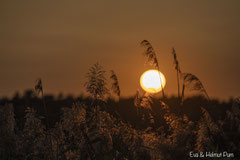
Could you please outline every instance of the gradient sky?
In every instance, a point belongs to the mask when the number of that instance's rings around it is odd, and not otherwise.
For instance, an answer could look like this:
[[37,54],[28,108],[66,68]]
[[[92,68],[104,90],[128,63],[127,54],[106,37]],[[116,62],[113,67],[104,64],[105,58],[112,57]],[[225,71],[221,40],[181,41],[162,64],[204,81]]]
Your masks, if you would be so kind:
[[240,0],[234,0],[160,0],[156,1],[130,0],[113,1],[107,0],[100,1],[60,0],[0,0],[0,96],[12,96],[16,90],[23,92],[26,88],[34,88],[34,82],[38,77],[42,77],[45,91],[49,93],[57,93],[62,92],[66,94],[71,93],[77,95],[84,91],[85,74],[94,63],[98,62],[107,70],[114,69],[119,79],[122,96],[134,95],[139,86],[139,79],[141,75],[148,67],[143,65],[146,59],[142,56],[143,49],[139,43],[145,39],[149,40],[155,49],[161,69],[167,80],[165,91],[168,95],[177,94],[176,76],[170,48],[175,47],[182,71],[195,74],[203,83],[210,97],[216,97],[225,99],[240,95],[240,16]]

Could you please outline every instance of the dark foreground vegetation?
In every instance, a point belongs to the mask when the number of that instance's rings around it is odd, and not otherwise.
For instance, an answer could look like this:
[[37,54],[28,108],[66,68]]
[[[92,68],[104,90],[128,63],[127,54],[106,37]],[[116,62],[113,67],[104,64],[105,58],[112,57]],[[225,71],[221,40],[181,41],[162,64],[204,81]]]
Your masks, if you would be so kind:
[[192,97],[185,100],[182,106],[178,106],[178,97],[171,97],[165,98],[165,103],[155,98],[152,99],[151,108],[134,106],[134,98],[121,99],[117,102],[110,99],[106,101],[97,100],[92,104],[92,99],[81,97],[74,98],[71,96],[66,97],[60,96],[56,97],[49,95],[45,96],[50,126],[47,128],[46,116],[42,103],[42,99],[35,96],[33,91],[29,90],[22,96],[17,94],[11,100],[1,99],[0,114],[0,159],[68,159],[119,159],[145,160],[152,159],[189,159],[189,151],[200,152],[220,152],[227,151],[234,154],[235,158],[240,156],[239,146],[240,144],[240,122],[239,101],[230,100],[227,102],[220,102],[216,100],[207,101],[204,97]]

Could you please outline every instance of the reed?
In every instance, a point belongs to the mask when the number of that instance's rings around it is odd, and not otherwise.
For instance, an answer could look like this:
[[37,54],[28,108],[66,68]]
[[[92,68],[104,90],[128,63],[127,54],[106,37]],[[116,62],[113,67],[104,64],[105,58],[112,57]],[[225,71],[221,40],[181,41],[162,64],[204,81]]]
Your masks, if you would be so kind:
[[111,73],[110,78],[112,80],[112,84],[111,88],[115,94],[119,97],[120,97],[120,89],[118,79],[114,71],[112,70],[109,72]]
[[175,68],[177,73],[177,80],[178,94],[178,98],[180,102],[180,80],[179,75],[181,75],[181,72],[178,59],[177,58],[176,52],[174,48],[172,48],[172,53],[174,61]]
[[207,98],[209,101],[210,99],[207,93],[207,92],[202,83],[196,76],[190,73],[182,73],[183,80],[182,99],[181,98],[183,104],[184,99],[184,96],[185,88],[187,88],[191,90],[194,90],[204,93],[204,94]]
[[152,110],[153,99],[153,95],[150,93],[145,93],[141,99],[141,101],[140,106],[146,109],[151,110]]
[[[157,58],[156,54],[152,46],[149,41],[145,40],[144,40],[140,43],[144,48],[145,46],[145,52],[144,50],[143,55],[147,57],[147,63],[154,66],[154,68],[158,70],[160,72],[159,64]],[[160,81],[162,92],[163,99],[165,97],[164,92],[164,91],[161,78],[160,74],[159,72]]]
[[102,100],[104,97],[109,91],[106,86],[106,80],[105,75],[106,71],[104,71],[102,66],[98,63],[95,63],[89,70],[86,76],[87,80],[87,82],[83,85],[86,87],[86,91],[92,95],[95,101],[96,100]]
[[41,94],[43,105],[46,118],[47,125],[46,126],[47,131],[47,135],[49,138],[50,142],[51,154],[52,158],[54,157],[53,154],[54,156],[52,148],[53,145],[52,142],[52,138],[50,133],[49,132],[50,127],[49,120],[49,116],[46,105],[44,94],[42,82],[41,78],[40,78],[36,80],[35,83],[35,92],[36,90],[37,94]]

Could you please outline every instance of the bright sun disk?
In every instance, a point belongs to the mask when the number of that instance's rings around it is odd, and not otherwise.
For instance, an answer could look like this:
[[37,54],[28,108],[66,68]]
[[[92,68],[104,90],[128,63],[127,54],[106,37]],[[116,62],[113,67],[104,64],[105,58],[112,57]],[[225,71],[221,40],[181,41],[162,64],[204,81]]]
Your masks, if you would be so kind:
[[[163,74],[157,70],[147,70],[147,71],[143,73],[140,79],[140,83],[142,88],[147,92],[152,93],[156,93],[161,91],[164,87],[166,83],[166,80]],[[162,87],[161,85],[162,83]]]

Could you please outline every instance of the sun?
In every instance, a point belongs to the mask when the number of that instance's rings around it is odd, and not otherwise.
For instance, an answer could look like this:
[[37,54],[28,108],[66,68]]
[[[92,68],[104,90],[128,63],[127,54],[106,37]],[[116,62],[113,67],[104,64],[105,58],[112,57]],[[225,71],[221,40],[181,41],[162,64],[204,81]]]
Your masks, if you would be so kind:
[[[166,80],[163,74],[157,70],[148,70],[144,72],[141,77],[140,80],[141,87],[147,92],[152,93],[156,93],[161,91],[164,87],[166,83]],[[161,85],[162,83],[162,87]]]

